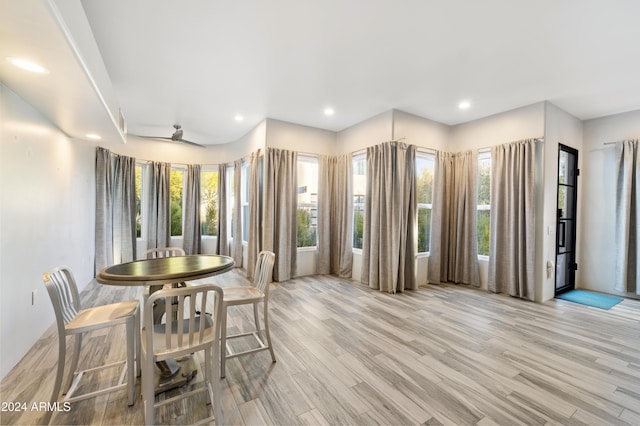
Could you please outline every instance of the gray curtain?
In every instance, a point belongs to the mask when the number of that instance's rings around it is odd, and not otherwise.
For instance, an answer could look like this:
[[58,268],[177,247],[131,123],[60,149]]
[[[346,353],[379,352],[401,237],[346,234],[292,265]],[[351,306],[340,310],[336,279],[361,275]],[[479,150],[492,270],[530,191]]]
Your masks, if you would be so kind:
[[232,222],[233,235],[231,253],[235,263],[235,267],[243,267],[243,242],[242,229],[243,229],[242,218],[242,160],[236,160],[234,163],[234,204]]
[[455,154],[437,151],[435,157],[433,196],[433,204],[431,224],[430,249],[428,267],[428,281],[432,283],[448,282],[468,284],[480,287],[477,240],[477,165],[478,161],[476,152],[470,151]]
[[96,274],[106,267],[113,265],[113,218],[112,214],[113,198],[113,185],[111,167],[111,154],[109,150],[99,147],[96,150],[95,176],[96,182],[96,207],[95,230],[95,255],[94,274]]
[[488,285],[489,290],[495,292],[507,292],[512,296],[531,300],[535,299],[534,265],[535,251],[535,204],[534,189],[535,167],[535,140],[530,139],[492,147],[491,160],[492,165],[491,178],[490,251]]
[[362,267],[362,282],[372,288],[391,293],[402,292],[416,287],[415,279],[416,231],[416,213],[417,207],[415,177],[415,146],[397,142],[386,142],[382,144],[367,148],[367,187],[366,191]]
[[247,278],[253,281],[253,275],[259,252],[262,250],[262,236],[260,231],[262,227],[262,160],[260,150],[251,154],[250,159],[249,194],[249,220],[248,251]]
[[336,274],[341,277],[351,277],[352,271],[352,242],[353,214],[352,175],[352,162],[351,155],[344,155],[340,156],[320,156],[319,161],[318,212],[318,274]]
[[135,158],[122,156],[114,156],[114,173],[113,188],[114,192],[113,201],[113,259],[114,263],[120,263],[133,261],[136,257],[136,209],[135,186]]
[[170,180],[171,166],[169,163],[157,162],[151,162],[149,166],[148,180],[149,184],[149,198],[148,242],[147,249],[162,247],[166,247],[170,246],[170,234],[171,230],[170,217]]
[[217,254],[226,256],[230,255],[229,248],[228,223],[227,206],[228,202],[227,195],[227,165],[222,163],[219,167],[218,177],[219,181],[218,188],[218,207],[219,211],[218,216],[218,221]]
[[108,266],[134,260],[136,255],[136,211],[135,188],[135,159],[131,157],[112,155],[109,150],[98,147],[96,151],[96,213],[95,244],[95,273]]
[[267,148],[265,156],[264,206],[263,249],[275,252],[276,258],[273,273],[273,281],[285,281],[295,276],[297,265],[297,165],[297,152],[272,148]]
[[625,140],[616,144],[616,209],[615,232],[616,250],[615,290],[622,292],[630,292],[640,295],[640,286],[638,286],[638,278],[640,278],[640,252],[637,247],[640,240],[640,217],[638,210],[638,203],[640,199],[640,152],[638,140]]
[[196,254],[201,253],[201,230],[200,215],[201,193],[201,165],[188,165],[185,178],[185,183],[184,187],[185,195],[184,227],[183,232],[183,247],[186,254]]

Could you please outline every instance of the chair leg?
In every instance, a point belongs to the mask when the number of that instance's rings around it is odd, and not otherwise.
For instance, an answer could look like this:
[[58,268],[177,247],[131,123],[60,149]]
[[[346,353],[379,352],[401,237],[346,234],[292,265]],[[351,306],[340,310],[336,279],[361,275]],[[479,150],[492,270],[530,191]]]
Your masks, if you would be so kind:
[[140,333],[141,327],[140,320],[141,311],[139,310],[136,314],[134,318],[135,345],[136,357],[136,378],[141,376],[142,357],[141,359],[141,331]]
[[134,328],[135,326],[135,319],[130,317],[126,324],[126,336],[127,340],[126,344],[127,348],[127,380],[128,402],[128,406],[133,406],[135,402],[135,347],[136,333]]
[[67,382],[65,384],[63,393],[66,395],[71,387],[75,374],[77,370],[78,362],[81,349],[82,339],[82,333],[74,335],[74,348],[72,361],[69,373],[68,374]]
[[272,362],[276,362],[276,360],[273,348],[271,341],[269,328],[268,309],[268,299],[265,298],[264,303],[264,314],[265,332],[268,348],[269,346],[270,355],[271,353]]
[[59,397],[64,371],[66,360],[66,336],[62,335],[59,339],[59,347],[58,364],[55,382],[50,402],[53,403],[57,402]]
[[155,425],[155,401],[154,378],[155,368],[151,359],[145,359],[143,360],[142,373],[142,393],[144,409],[144,419],[146,425]]
[[227,306],[223,303],[221,308],[221,312],[220,347],[220,378],[224,378],[226,370],[226,351],[227,329]]
[[265,341],[260,325],[259,314],[258,303],[253,303],[254,318],[255,326],[258,335],[261,341],[264,343]]

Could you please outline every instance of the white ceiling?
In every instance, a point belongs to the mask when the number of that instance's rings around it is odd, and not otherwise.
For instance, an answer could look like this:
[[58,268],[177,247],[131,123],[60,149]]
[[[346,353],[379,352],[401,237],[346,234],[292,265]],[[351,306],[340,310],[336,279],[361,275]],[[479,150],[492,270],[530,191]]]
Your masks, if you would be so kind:
[[[60,116],[86,116],[91,104],[106,125],[113,127],[119,107],[126,120],[129,133],[170,136],[174,122],[183,125],[185,138],[207,145],[235,141],[266,117],[337,131],[389,109],[398,109],[448,124],[462,123],[546,99],[582,120],[640,108],[640,1],[634,0],[429,0],[223,0],[3,0],[0,12],[0,56],[16,56],[22,47],[33,57],[62,66],[52,77],[56,87],[68,86],[69,106],[62,101],[63,93],[51,86],[28,94],[32,76],[20,77],[3,59],[0,68],[2,81],[50,116],[67,134],[81,133],[72,126],[87,126],[88,119],[69,126]],[[462,112],[456,105],[465,98],[472,102],[471,108]],[[323,109],[331,105],[335,110],[333,117],[324,116]],[[233,120],[236,113],[245,117],[241,124]]]

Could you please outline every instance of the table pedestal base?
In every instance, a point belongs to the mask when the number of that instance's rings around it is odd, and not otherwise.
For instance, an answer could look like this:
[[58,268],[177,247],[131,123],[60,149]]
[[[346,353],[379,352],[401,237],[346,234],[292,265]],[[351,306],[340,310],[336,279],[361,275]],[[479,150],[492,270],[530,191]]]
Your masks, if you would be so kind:
[[155,394],[157,395],[160,393],[186,385],[191,380],[197,375],[197,367],[195,361],[191,355],[177,360],[172,360],[176,365],[177,372],[169,377],[164,377],[160,374],[156,374],[155,381]]

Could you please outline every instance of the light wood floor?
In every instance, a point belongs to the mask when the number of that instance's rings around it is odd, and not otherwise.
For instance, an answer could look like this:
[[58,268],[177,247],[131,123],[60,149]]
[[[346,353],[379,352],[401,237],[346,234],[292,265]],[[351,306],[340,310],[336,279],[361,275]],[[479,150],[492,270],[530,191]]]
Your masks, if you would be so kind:
[[[252,425],[332,424],[525,425],[595,425],[640,424],[640,300],[626,300],[607,311],[559,300],[538,304],[459,286],[425,286],[416,291],[393,295],[374,291],[353,282],[323,276],[302,278],[272,285],[270,312],[272,337],[278,362],[272,365],[268,351],[228,361],[226,378],[222,382],[222,406],[225,424]],[[58,350],[53,326],[1,383],[1,402],[47,402],[52,386]],[[143,424],[141,397],[133,407],[127,407],[125,391],[71,405],[70,411],[53,413],[53,424]],[[83,359],[95,361],[124,357],[123,331],[107,334],[95,334],[84,342]],[[158,424],[182,424],[196,421],[206,407],[200,400],[158,411]],[[117,289],[93,283],[83,294],[84,300],[99,304],[135,296],[132,289]],[[35,424],[43,420],[45,412],[1,412],[1,424]],[[249,317],[250,310],[234,311],[229,327],[242,327]],[[233,272],[206,280],[222,284],[241,272]],[[97,378],[98,383],[111,380],[113,375]]]

